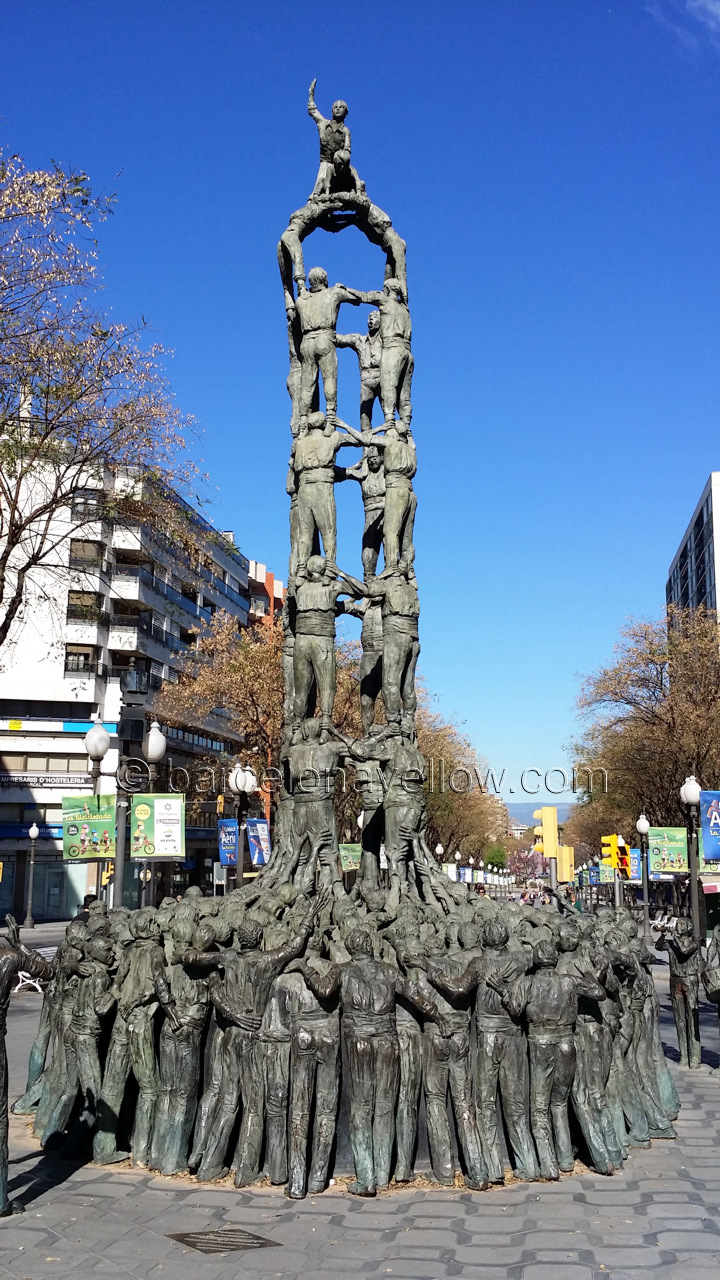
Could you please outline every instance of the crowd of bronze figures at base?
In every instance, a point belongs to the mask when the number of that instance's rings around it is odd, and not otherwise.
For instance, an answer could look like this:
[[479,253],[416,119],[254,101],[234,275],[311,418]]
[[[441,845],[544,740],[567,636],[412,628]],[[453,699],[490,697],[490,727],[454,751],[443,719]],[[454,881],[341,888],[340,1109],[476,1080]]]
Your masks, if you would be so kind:
[[573,1169],[577,1153],[599,1173],[610,1174],[621,1166],[631,1146],[646,1147],[652,1138],[673,1138],[679,1100],[662,1051],[651,962],[629,911],[602,908],[594,915],[485,899],[427,866],[397,903],[386,890],[358,885],[349,893],[306,895],[287,881],[270,890],[247,885],[218,900],[190,888],[184,897],[134,911],[92,903],[87,922],[71,921],[54,963],[30,1060],[27,1090],[12,1110],[34,1116],[34,1132],[44,1146],[59,1145],[64,1153],[108,1164],[126,1159],[166,1174],[193,1172],[204,1183],[233,1173],[236,1186],[249,1186],[265,1175],[295,1198],[324,1191],[331,1176],[343,1070],[349,1101],[349,1134],[356,1174],[348,1190],[364,1196],[413,1178],[422,1092],[433,1179],[453,1186],[457,1169],[447,1099],[454,1110],[460,1165],[467,1186],[478,1191],[506,1177],[496,1103],[499,1098],[513,1173],[520,1180],[553,1179]]

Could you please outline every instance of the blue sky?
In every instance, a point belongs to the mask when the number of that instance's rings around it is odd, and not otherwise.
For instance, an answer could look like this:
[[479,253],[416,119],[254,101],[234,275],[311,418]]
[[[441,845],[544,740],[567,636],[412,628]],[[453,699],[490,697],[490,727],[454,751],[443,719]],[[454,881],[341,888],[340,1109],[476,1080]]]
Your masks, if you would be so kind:
[[[216,524],[233,529],[243,550],[285,577],[287,558],[286,466],[289,443],[285,323],[274,248],[292,210],[304,203],[317,171],[317,136],[305,110],[307,85],[317,75],[319,106],[327,113],[337,95],[349,101],[354,160],[371,194],[406,240],[416,363],[413,425],[419,453],[416,565],[421,588],[421,669],[443,712],[460,720],[480,751],[520,800],[520,771],[565,766],[579,676],[610,659],[618,631],[630,615],[659,615],[667,568],[710,470],[720,467],[720,0],[489,0],[355,4],[165,0],[4,2],[0,15],[2,144],[40,166],[54,159],[86,168],[97,188],[118,192],[117,212],[101,233],[107,302],[120,319],[148,316],[158,339],[176,352],[169,371],[180,405],[199,420]],[[316,233],[305,259],[356,288],[380,287],[380,255],[350,230],[338,238]],[[361,513],[357,487],[340,497],[340,564],[358,572]],[[341,352],[341,410],[354,421],[357,393],[355,357]],[[354,329],[359,313],[344,307],[339,328]]]

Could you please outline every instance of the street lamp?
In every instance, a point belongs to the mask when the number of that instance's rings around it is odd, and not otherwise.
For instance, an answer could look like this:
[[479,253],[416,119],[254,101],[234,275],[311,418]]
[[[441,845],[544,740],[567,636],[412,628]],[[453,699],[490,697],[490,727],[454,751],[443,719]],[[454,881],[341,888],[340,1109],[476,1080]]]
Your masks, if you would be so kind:
[[28,831],[31,844],[30,853],[30,860],[28,885],[27,912],[23,927],[30,928],[35,928],[35,923],[32,914],[32,904],[34,880],[35,854],[35,843],[40,834],[38,825],[34,821]]
[[[93,715],[94,724],[84,737],[84,745],[91,763],[91,774],[93,794],[97,794],[100,784],[101,764],[110,747],[110,736],[101,722],[97,713]],[[116,795],[116,820],[117,824],[115,873],[113,899],[114,905],[120,905],[122,901],[122,870],[120,871],[119,896],[118,892],[118,867],[117,852],[121,845],[124,853],[124,826],[127,803],[123,809],[119,804],[119,795]],[[103,860],[100,861],[99,875],[101,873]],[[122,838],[120,833],[122,825]]]
[[84,738],[85,747],[91,762],[91,775],[93,786],[93,793],[96,792],[101,770],[100,766],[110,746],[110,735],[95,714],[94,718],[95,722]]
[[[148,766],[148,789],[151,794],[154,790],[157,776],[157,765],[165,755],[167,740],[161,729],[157,720],[153,720],[149,729],[144,735],[141,746],[142,754]],[[151,880],[149,864],[147,858],[143,862],[143,882],[141,903],[143,907],[147,905],[148,887]],[[121,876],[121,890],[122,888],[122,874]]]
[[167,744],[167,740],[161,729],[157,720],[153,720],[149,730],[144,736],[141,747],[143,756],[148,764],[149,782],[149,791],[152,792],[157,778],[157,765],[165,755]]
[[699,945],[701,940],[698,863],[698,842],[697,827],[701,788],[695,777],[688,776],[680,790],[680,798],[687,812],[688,843],[690,878],[691,912],[694,941]]
[[[228,779],[228,785],[235,798],[234,805],[236,819],[239,815],[244,797],[249,797],[257,788],[257,777],[253,769],[249,766],[236,766],[231,772]],[[365,814],[361,813],[358,819],[358,826],[362,829]],[[244,859],[244,843],[242,849],[238,851],[238,860]],[[239,871],[242,878],[242,865]]]
[[442,843],[438,843],[435,848],[435,855],[440,861],[444,853],[444,847]]
[[649,877],[648,856],[650,823],[643,812],[635,823],[640,840],[642,888],[643,894],[643,941],[647,947],[652,943],[649,919]]

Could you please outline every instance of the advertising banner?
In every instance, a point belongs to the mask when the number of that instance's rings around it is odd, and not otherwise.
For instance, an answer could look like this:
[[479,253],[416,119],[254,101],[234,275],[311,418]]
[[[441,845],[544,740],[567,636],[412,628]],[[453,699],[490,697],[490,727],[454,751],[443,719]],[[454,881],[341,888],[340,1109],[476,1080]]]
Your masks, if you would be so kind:
[[115,857],[115,795],[97,796],[91,794],[67,796],[62,797],[63,860],[72,862],[111,859]]
[[654,875],[664,873],[686,873],[688,869],[687,830],[683,827],[675,827],[659,828],[651,827],[649,831],[649,874]]
[[600,881],[600,868],[597,866],[589,866],[587,872],[587,883],[591,886],[599,885]]
[[238,860],[239,836],[238,819],[218,819],[218,844],[220,863],[224,865],[237,866]]
[[720,791],[701,791],[700,800],[700,815],[701,819],[702,847],[700,851],[701,859],[708,862],[720,863]]
[[131,825],[131,844],[130,855],[132,859],[185,860],[185,796],[177,794],[134,794],[132,800]]
[[359,844],[340,844],[339,847],[341,868],[343,872],[355,871],[359,870],[362,851],[362,846]]
[[271,847],[269,825],[266,819],[246,818],[246,831],[251,859],[253,866],[260,867],[265,865],[269,862],[271,855]]
[[598,869],[599,871],[599,884],[605,884],[614,883],[615,876],[615,872],[614,868],[605,864],[601,863]]
[[638,849],[630,849],[629,883],[638,884],[642,884],[642,862],[641,851]]
[[[705,855],[705,848],[702,827],[698,828],[698,849],[699,871],[701,875],[708,874],[716,874],[720,873],[720,859],[717,861],[713,860]],[[712,857],[717,858],[719,856],[713,851]]]

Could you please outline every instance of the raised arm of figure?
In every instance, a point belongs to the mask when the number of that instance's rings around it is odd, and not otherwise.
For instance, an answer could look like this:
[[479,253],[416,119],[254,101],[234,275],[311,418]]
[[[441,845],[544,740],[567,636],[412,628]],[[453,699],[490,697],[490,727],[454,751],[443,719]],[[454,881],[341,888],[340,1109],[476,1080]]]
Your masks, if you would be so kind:
[[317,81],[315,77],[311,83],[309,89],[307,110],[312,119],[319,125],[325,123],[325,119],[318,109],[315,103],[314,92]]

